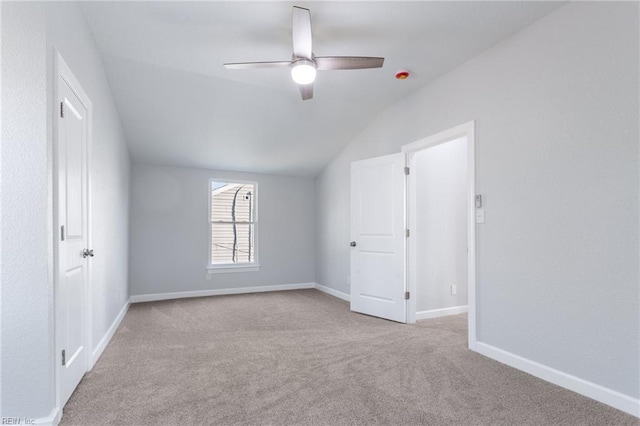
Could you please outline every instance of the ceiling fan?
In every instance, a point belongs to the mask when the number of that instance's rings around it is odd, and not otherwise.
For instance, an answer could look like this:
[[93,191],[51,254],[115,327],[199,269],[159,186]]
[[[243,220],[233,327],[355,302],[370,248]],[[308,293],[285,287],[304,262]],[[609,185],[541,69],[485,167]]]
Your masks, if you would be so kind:
[[299,86],[300,91],[303,101],[313,98],[313,82],[316,76],[316,70],[341,70],[356,69],[379,68],[383,66],[384,58],[380,57],[361,57],[331,56],[317,57],[313,54],[310,9],[293,6],[292,33],[293,45],[292,61],[255,62],[239,63],[224,63],[226,69],[245,69],[290,67],[292,78]]

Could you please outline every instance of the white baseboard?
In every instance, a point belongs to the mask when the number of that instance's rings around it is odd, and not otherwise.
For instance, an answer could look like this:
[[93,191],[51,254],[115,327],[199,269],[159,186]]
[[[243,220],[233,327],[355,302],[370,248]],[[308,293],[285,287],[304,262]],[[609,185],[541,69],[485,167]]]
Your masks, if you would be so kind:
[[[50,416],[34,419],[32,424],[36,425],[45,426],[56,426],[60,423],[62,411],[57,407],[51,410]],[[21,424],[29,424],[25,422]]]
[[640,417],[640,400],[613,390],[552,368],[481,342],[477,342],[476,349],[478,353],[549,382],[600,402],[637,417]]
[[100,357],[115,333],[121,322],[125,316],[131,304],[131,300],[129,299],[122,308],[113,322],[92,353],[91,361],[89,367],[89,371],[93,368],[99,358]]
[[445,308],[436,309],[424,311],[416,311],[416,320],[429,319],[452,315],[460,314],[468,312],[468,305],[463,305],[461,306],[457,306]]
[[332,288],[321,285],[316,283],[315,288],[320,291],[343,300],[350,302],[350,295],[346,293],[336,290]]
[[315,283],[297,283],[292,284],[265,286],[246,287],[192,291],[163,293],[136,295],[132,295],[130,299],[131,303],[135,303],[164,300],[186,298],[201,297],[221,295],[244,294],[250,293],[267,292],[291,290],[308,289],[315,288]]

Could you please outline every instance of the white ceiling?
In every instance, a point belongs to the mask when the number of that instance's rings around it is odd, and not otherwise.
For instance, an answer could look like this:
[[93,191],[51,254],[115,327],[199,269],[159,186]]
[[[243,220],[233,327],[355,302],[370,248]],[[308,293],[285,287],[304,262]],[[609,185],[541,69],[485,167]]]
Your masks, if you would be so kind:
[[[99,47],[133,159],[137,162],[305,176],[314,176],[385,108],[517,31],[534,22],[563,4],[547,2],[245,2],[86,2],[81,6]],[[314,49],[316,56],[381,56],[386,58],[382,69],[319,72],[314,89],[314,100],[302,101],[287,69],[251,70],[227,70],[221,65],[226,62],[291,60],[291,11],[293,4],[311,9]],[[404,81],[395,80],[394,74],[403,68],[411,71],[411,77]]]

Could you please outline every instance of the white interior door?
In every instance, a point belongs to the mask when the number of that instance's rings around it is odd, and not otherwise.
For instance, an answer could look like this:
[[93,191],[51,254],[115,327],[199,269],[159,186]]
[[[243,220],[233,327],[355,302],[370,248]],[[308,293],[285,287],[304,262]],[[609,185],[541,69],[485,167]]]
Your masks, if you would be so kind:
[[351,310],[366,314],[400,322],[406,322],[405,279],[405,193],[404,154],[400,153],[381,157],[353,162],[351,168]]
[[87,119],[87,109],[60,75],[58,82],[58,92],[60,112],[58,120],[58,134],[56,150],[57,168],[57,197],[59,230],[58,261],[58,288],[56,302],[59,320],[58,333],[58,345],[61,349],[59,362],[61,366],[60,383],[60,399],[63,407],[88,368],[88,346],[86,330],[87,311],[86,296],[88,280],[88,263],[91,256],[85,251],[88,247],[88,190],[87,145],[88,128]]

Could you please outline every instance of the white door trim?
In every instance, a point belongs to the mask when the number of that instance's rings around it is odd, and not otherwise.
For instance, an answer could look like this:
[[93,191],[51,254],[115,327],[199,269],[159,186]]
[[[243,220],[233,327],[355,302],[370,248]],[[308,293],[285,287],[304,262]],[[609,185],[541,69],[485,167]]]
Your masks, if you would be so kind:
[[[91,166],[90,161],[91,157],[93,109],[91,100],[58,51],[54,53],[54,75],[52,81],[53,88],[52,123],[53,159],[52,163],[53,185],[53,217],[54,281],[54,294],[55,340],[54,351],[55,375],[54,379],[55,387],[55,406],[62,415],[61,397],[61,353],[62,349],[61,334],[61,316],[59,300],[60,266],[60,231],[61,227],[58,194],[58,126],[60,107],[58,103],[59,95],[58,78],[60,77],[64,80],[87,110],[87,129],[86,148],[87,180],[86,190],[87,208],[87,246],[92,248],[91,231]],[[91,262],[87,262],[87,276],[84,302],[86,316],[83,337],[86,349],[85,353],[87,366],[91,369],[91,356],[93,347],[92,318]]]
[[[406,156],[407,165],[410,165],[413,154],[419,151],[463,137],[467,138],[467,160],[468,182],[467,186],[468,204],[467,226],[468,231],[468,345],[470,350],[476,350],[476,285],[475,202],[475,122],[471,121],[409,144],[402,146],[401,150]],[[411,295],[407,308],[408,323],[414,323],[416,319],[416,281],[415,238],[407,238],[407,273],[408,287]],[[415,185],[415,174],[410,174],[407,180],[406,201],[407,221],[410,229],[415,228],[415,193],[412,191]]]

